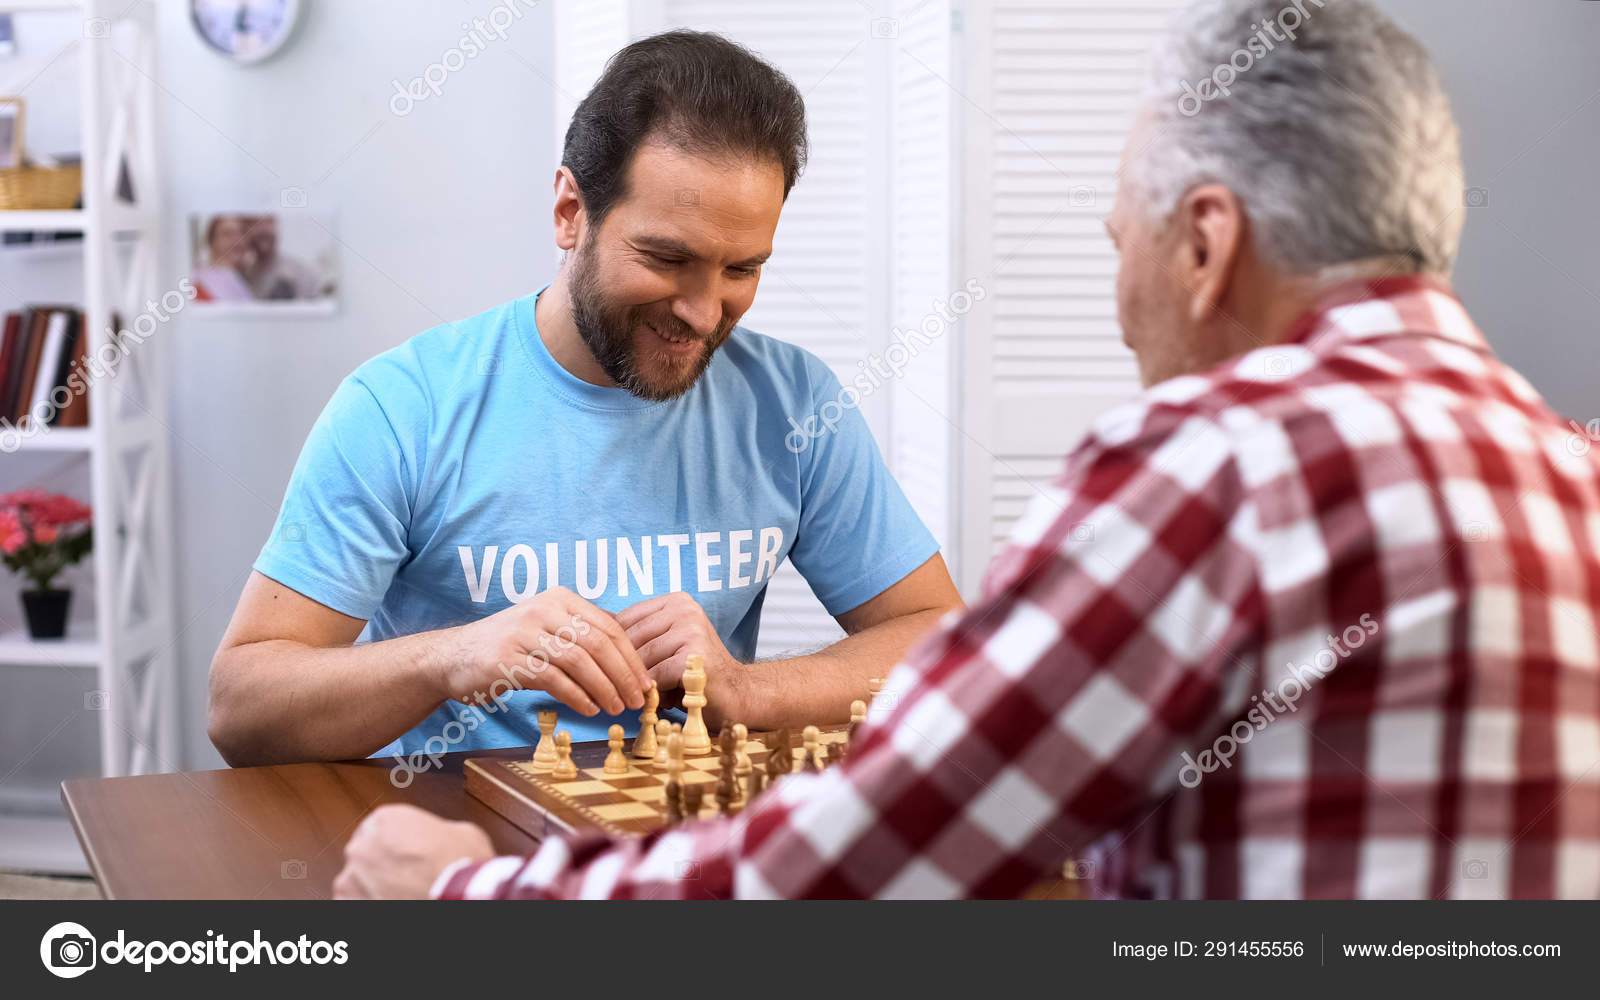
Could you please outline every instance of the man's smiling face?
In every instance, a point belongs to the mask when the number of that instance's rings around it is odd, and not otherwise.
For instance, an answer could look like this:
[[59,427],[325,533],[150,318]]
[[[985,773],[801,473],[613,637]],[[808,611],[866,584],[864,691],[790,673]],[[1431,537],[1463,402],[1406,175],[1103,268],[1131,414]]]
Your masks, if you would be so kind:
[[625,195],[615,202],[599,226],[585,225],[580,233],[570,281],[573,317],[579,333],[609,378],[641,399],[667,400],[686,392],[705,370],[717,350],[752,303],[784,201],[784,176],[777,162],[743,160],[732,154],[699,155],[662,142],[647,141],[639,147],[627,171]]

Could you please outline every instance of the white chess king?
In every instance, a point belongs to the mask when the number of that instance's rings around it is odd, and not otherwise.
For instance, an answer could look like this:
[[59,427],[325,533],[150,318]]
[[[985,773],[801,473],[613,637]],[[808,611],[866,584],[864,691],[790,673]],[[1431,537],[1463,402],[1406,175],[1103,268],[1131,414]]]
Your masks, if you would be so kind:
[[689,654],[682,678],[684,693],[682,703],[687,715],[682,734],[685,754],[696,755],[709,753],[711,746],[708,730],[703,718],[703,710],[707,702],[704,692],[707,681],[703,657],[699,654]]

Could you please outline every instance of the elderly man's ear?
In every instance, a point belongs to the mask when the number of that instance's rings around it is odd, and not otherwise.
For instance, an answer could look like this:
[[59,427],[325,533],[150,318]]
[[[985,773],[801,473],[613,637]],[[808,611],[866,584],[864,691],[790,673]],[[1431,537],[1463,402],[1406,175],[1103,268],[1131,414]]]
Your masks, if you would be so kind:
[[1247,224],[1242,205],[1231,191],[1219,184],[1202,184],[1190,190],[1182,200],[1173,218],[1177,229],[1176,278],[1190,291],[1189,319],[1196,324],[1204,323],[1223,309],[1245,245]]

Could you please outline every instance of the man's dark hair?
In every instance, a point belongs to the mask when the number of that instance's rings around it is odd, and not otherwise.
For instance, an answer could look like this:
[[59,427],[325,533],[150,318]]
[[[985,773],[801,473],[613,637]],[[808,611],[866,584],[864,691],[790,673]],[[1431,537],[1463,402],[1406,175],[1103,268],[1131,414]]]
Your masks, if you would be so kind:
[[803,167],[808,152],[803,98],[787,76],[748,50],[718,34],[676,29],[634,42],[617,52],[576,110],[566,133],[562,163],[572,171],[590,219],[597,226],[625,191],[626,172],[636,150],[647,139],[660,139],[686,151],[708,154],[745,154],[768,158],[783,169],[785,200]]

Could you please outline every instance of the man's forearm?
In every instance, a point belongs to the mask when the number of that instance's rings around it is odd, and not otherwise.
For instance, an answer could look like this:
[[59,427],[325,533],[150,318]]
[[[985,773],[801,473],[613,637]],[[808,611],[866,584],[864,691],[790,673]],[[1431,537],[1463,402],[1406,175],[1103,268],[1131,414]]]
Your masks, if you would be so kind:
[[418,723],[447,697],[445,679],[456,629],[445,629],[373,643],[323,649],[288,640],[267,640],[220,649],[212,665],[209,730],[212,741],[230,764],[237,766],[317,760],[351,759],[370,755]]
[[745,667],[737,680],[732,700],[743,717],[727,721],[742,722],[754,730],[847,723],[851,701],[868,699],[868,680],[885,677],[891,668],[902,660],[913,643],[932,630],[949,608],[934,608],[894,618],[860,631],[814,653],[797,657],[758,662]]

